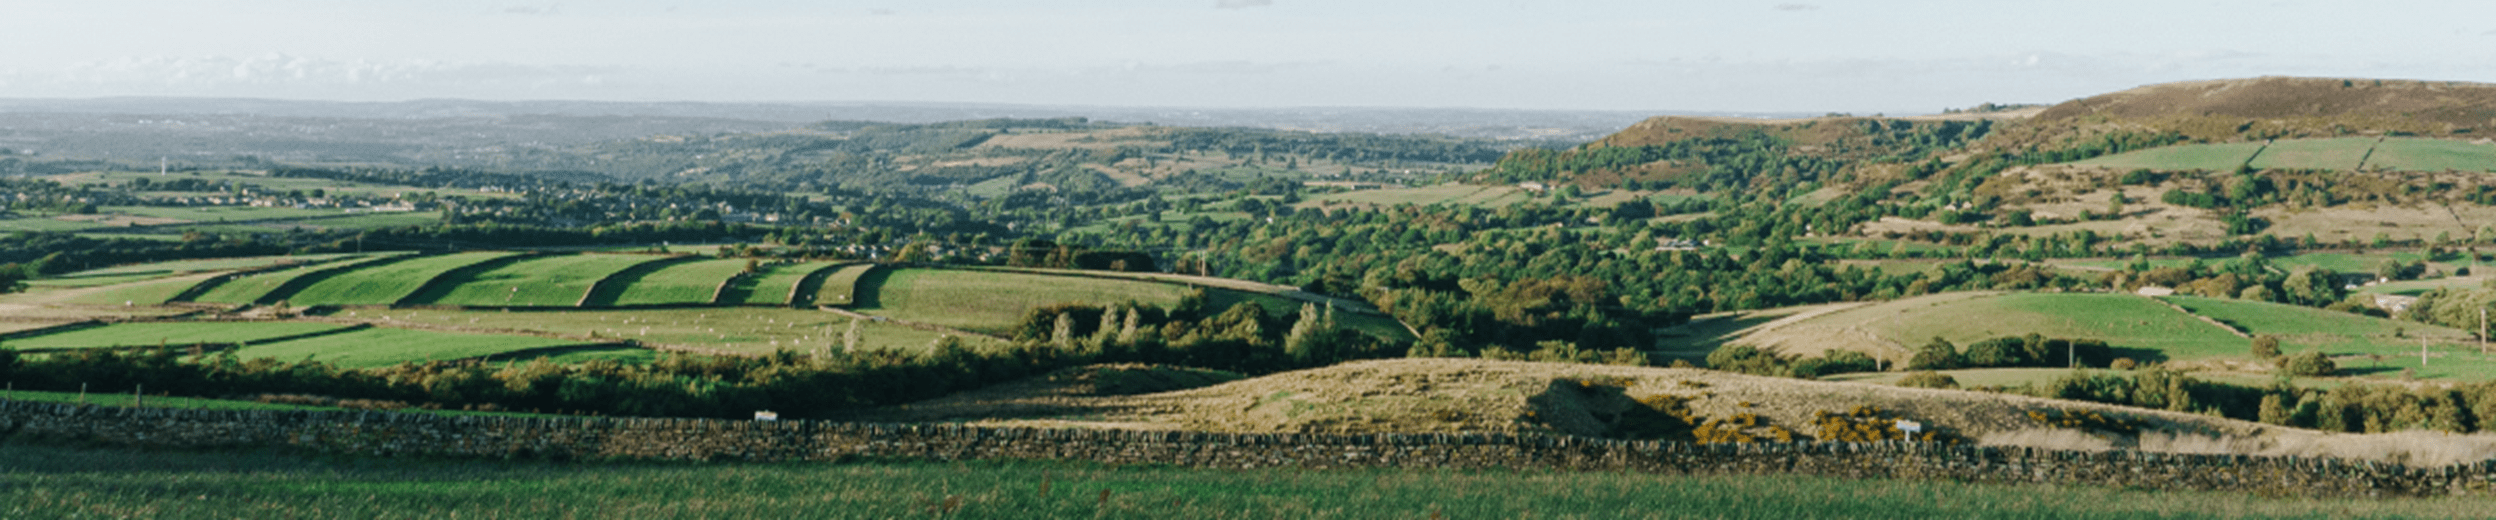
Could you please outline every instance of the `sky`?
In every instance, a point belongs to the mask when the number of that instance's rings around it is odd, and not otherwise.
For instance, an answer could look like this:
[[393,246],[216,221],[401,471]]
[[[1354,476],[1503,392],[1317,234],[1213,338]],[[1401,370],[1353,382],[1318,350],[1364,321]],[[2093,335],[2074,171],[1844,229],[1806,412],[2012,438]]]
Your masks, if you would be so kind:
[[2153,83],[2273,75],[2496,81],[2496,3],[2483,0],[2331,2],[2304,1],[1370,0],[1013,0],[743,1],[247,0],[12,0],[0,22],[0,98],[191,96],[360,101],[426,99],[768,102],[924,102],[1193,107],[1412,107],[1912,114],[1983,103],[2050,103]]

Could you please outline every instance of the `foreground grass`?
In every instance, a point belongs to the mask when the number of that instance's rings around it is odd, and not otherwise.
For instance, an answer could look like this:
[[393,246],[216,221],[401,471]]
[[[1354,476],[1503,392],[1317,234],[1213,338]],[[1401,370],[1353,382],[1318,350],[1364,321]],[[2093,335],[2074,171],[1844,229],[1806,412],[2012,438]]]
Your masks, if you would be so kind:
[[782,464],[570,463],[333,458],[275,454],[102,450],[15,443],[0,446],[0,516],[15,518],[101,517],[204,518],[542,518],[569,517],[638,518],[1685,518],[2039,518],[2474,517],[2496,503],[2480,498],[2311,500],[2205,493],[2156,493],[2085,487],[1975,485],[1948,482],[1782,477],[1679,477],[1641,474],[1410,470],[1207,470],[1043,462]]

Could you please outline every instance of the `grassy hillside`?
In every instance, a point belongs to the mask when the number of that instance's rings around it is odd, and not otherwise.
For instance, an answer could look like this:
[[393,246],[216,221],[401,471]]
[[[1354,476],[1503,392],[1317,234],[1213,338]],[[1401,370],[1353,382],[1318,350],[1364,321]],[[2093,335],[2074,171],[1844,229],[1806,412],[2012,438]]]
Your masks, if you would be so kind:
[[[2419,378],[2473,381],[2496,379],[2496,356],[2482,355],[2468,332],[2418,323],[2391,320],[2281,304],[2191,297],[2163,298],[2187,309],[2256,334],[2280,337],[2283,351],[2293,353],[2313,349],[2335,356],[2343,370],[2362,375],[2390,376],[2408,368]],[[2212,356],[2228,355],[2247,356],[2242,351],[2207,353]],[[2426,347],[2427,359],[2421,361],[2421,346]]]
[[2017,128],[1999,132],[1986,145],[2008,147],[2051,144],[2111,131],[2173,132],[2198,142],[2229,142],[2276,138],[2329,138],[2360,132],[2472,138],[2496,131],[2496,84],[2458,82],[2319,78],[2265,77],[2244,79],[2166,83],[2073,100],[2046,109]]
[[[591,341],[634,340],[650,346],[683,348],[706,352],[758,355],[784,350],[816,352],[826,348],[839,348],[852,319],[826,311],[755,307],[732,307],[728,308],[624,309],[591,309],[531,312],[404,310],[361,312],[352,317],[386,325],[396,322],[411,322],[436,327],[453,327],[483,331],[527,331],[555,334]],[[892,323],[861,320],[862,349],[887,349],[916,351],[927,347],[945,334],[920,330]],[[973,344],[985,343],[985,337],[962,337]]]
[[132,282],[120,285],[99,288],[67,299],[69,303],[101,305],[160,305],[218,274],[212,273],[200,273],[167,278]]
[[323,279],[293,294],[283,296],[289,303],[298,306],[325,305],[389,305],[406,298],[430,280],[448,271],[476,263],[512,256],[518,253],[502,252],[469,252],[409,259],[345,272]]
[[449,279],[409,298],[408,303],[443,305],[486,306],[567,307],[578,305],[587,294],[590,286],[600,278],[645,262],[664,260],[663,256],[639,255],[579,254],[530,258]]
[[825,275],[815,302],[820,305],[850,306],[858,304],[859,280],[879,267],[875,264],[855,264],[842,267]]
[[340,329],[345,326],[328,323],[294,322],[138,322],[75,330],[6,341],[8,347],[20,349],[66,349],[193,344],[198,343],[238,343],[309,334]]
[[712,304],[712,299],[721,284],[744,270],[748,261],[744,259],[711,259],[667,264],[656,270],[628,277],[620,275],[612,282],[623,285],[622,291],[614,301],[606,304],[619,305],[695,304]]
[[576,341],[526,336],[467,334],[387,328],[371,328],[363,330],[250,346],[236,352],[242,358],[274,358],[287,361],[311,359],[346,368],[363,368],[394,365],[401,363],[476,358],[517,351],[580,344]]
[[2250,341],[2148,298],[2117,294],[2065,293],[1949,293],[1847,307],[1798,316],[1751,331],[1733,343],[1756,345],[1783,352],[1808,355],[1831,349],[1856,350],[1901,362],[1912,349],[1938,337],[1960,344],[1996,337],[2035,333],[2050,337],[2103,339],[2118,350],[2118,354],[2145,361],[2242,353]]
[[[753,288],[741,302],[721,302],[746,305],[813,305],[823,285],[823,278],[814,276],[817,272],[832,268],[839,264],[831,262],[801,262],[771,265],[751,281]],[[804,283],[810,279],[815,280],[814,291],[808,291]],[[801,301],[793,302],[789,301],[794,293]]]
[[[195,297],[192,301],[205,303],[248,304],[258,301],[291,282],[321,270],[342,266],[337,263],[318,263],[286,269],[260,273],[236,278],[217,285]],[[381,254],[370,257],[340,260],[350,266],[365,263],[383,261],[393,258],[397,254]]]
[[1029,309],[1056,303],[1079,302],[1107,304],[1131,301],[1169,307],[1176,304],[1185,291],[1185,287],[1150,282],[983,271],[905,268],[876,270],[858,279],[856,311],[900,320],[932,324],[990,334],[1007,335]]

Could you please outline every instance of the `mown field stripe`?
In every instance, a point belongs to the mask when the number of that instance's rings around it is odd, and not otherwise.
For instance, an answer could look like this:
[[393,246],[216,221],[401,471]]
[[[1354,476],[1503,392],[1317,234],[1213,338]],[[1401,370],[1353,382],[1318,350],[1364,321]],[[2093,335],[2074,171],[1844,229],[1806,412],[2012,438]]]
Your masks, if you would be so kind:
[[635,265],[629,268],[609,274],[592,283],[588,292],[577,305],[581,307],[614,307],[628,289],[648,275],[672,266],[706,259],[698,255],[681,255]]
[[468,281],[481,273],[527,260],[551,255],[547,253],[530,252],[506,256],[473,263],[443,271],[420,285],[413,291],[393,303],[394,306],[430,304],[447,296],[450,290]]

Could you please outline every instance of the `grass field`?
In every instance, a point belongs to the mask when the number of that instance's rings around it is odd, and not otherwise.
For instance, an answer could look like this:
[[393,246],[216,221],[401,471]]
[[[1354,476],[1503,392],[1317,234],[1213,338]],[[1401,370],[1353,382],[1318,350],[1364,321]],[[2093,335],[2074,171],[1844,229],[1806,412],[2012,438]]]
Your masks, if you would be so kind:
[[[715,308],[580,310],[553,312],[443,311],[422,310],[356,311],[338,316],[366,320],[385,325],[400,321],[445,326],[534,331],[580,337],[631,339],[651,345],[666,345],[745,354],[765,354],[784,349],[810,353],[838,343],[850,324],[849,317],[822,311],[779,308]],[[870,320],[861,322],[862,348],[879,348],[916,351],[930,345],[943,334]],[[987,342],[983,337],[963,337],[965,341],[976,344]]]
[[477,358],[523,350],[582,344],[578,341],[525,336],[452,333],[390,328],[371,328],[362,330],[245,347],[236,353],[241,358],[273,358],[289,361],[308,358],[347,368],[366,368],[395,365],[400,363]]
[[184,207],[160,206],[107,206],[100,210],[104,212],[156,218],[185,220],[202,223],[284,219],[296,219],[347,215],[344,210],[335,208],[305,209],[286,207],[220,206]]
[[[2174,359],[2241,354],[2250,343],[2222,329],[2143,297],[2127,295],[2065,293],[2013,293],[1993,297],[1964,300],[1926,311],[1903,314],[1880,327],[1883,335],[1914,347],[1938,335],[1960,344],[1996,337],[2035,333],[2050,337],[2103,339],[2118,349],[2152,350]],[[2136,352],[2124,353],[2145,361],[2152,360]]]
[[200,273],[155,280],[134,282],[122,285],[99,288],[88,293],[68,298],[67,303],[102,305],[155,305],[162,304],[194,286],[218,275],[214,273]]
[[62,232],[83,230],[101,227],[102,224],[92,222],[70,221],[39,217],[21,217],[17,218],[0,219],[0,231],[16,232],[20,231],[39,232]]
[[135,322],[62,332],[6,341],[7,346],[20,349],[64,349],[151,346],[162,344],[236,343],[315,333],[343,328],[338,324],[303,322]]
[[[235,278],[208,289],[192,300],[205,303],[246,304],[255,302],[288,283],[309,273],[339,266],[331,263],[320,263],[281,270],[266,272]],[[350,265],[381,261],[398,255],[399,253],[375,254],[371,257],[343,260]]]
[[95,287],[129,283],[166,277],[171,273],[157,272],[135,272],[127,273],[86,276],[33,279],[25,282],[29,287],[40,288],[64,288]]
[[434,287],[410,298],[409,302],[436,305],[566,307],[578,305],[598,279],[641,263],[665,259],[661,256],[622,254],[578,254],[530,258],[471,274],[464,279],[446,280],[446,284]]
[[[2480,354],[2467,332],[2434,326],[2274,303],[2189,297],[2163,298],[2199,314],[2244,328],[2250,333],[2279,336],[2283,351],[2293,353],[2315,348],[2339,358],[2342,369],[2362,375],[2393,376],[2403,369],[2413,369],[2417,378],[2475,381],[2496,379],[2496,358]],[[2429,355],[2423,366],[2419,355],[2422,343],[2428,346]],[[2215,354],[2247,356],[2243,350]]]
[[344,216],[313,218],[291,221],[290,224],[323,229],[368,229],[432,224],[441,222],[441,213],[437,211],[423,211],[421,212],[361,212],[348,214]]
[[2263,146],[2261,142],[2173,146],[2134,151],[2095,158],[2077,162],[2081,165],[2126,169],[2231,171],[2244,162]]
[[[788,305],[794,303],[808,303],[788,301],[794,290],[802,289],[798,286],[812,273],[838,265],[832,262],[799,262],[773,265],[752,279],[753,288],[741,302],[722,302],[746,305]],[[854,283],[854,276],[849,279]]]
[[313,284],[294,294],[284,296],[290,304],[298,306],[325,305],[389,305],[407,297],[430,280],[450,270],[476,263],[515,255],[509,252],[468,252],[412,259],[344,272]]
[[2285,169],[2298,168],[2344,170],[2355,170],[2378,139],[2373,137],[2352,137],[2348,138],[2307,139],[2289,139],[2275,141],[2253,160],[2252,166],[2259,169]]
[[1167,307],[1175,305],[1186,289],[1180,286],[1150,282],[998,272],[933,269],[877,269],[857,281],[857,302],[853,308],[863,313],[997,335],[1007,335],[1029,309],[1054,303],[1087,302],[1102,304],[1133,301]]
[[857,303],[858,285],[859,280],[871,271],[877,268],[877,264],[855,264],[842,267],[835,271],[826,275],[817,295],[816,303],[823,305],[851,305]]
[[207,259],[158,262],[96,269],[65,274],[70,277],[108,274],[141,273],[180,273],[244,269],[264,267],[288,263],[316,263],[356,256],[355,252],[354,253],[319,254]]
[[2369,170],[2378,167],[2401,171],[2442,171],[2483,172],[2496,171],[2496,145],[2449,140],[2414,138],[2388,138],[2377,146],[2368,161]]
[[260,452],[200,452],[92,449],[41,444],[0,444],[0,497],[17,516],[194,518],[305,517],[388,518],[1312,518],[2072,518],[2474,517],[2496,505],[2487,498],[2318,499],[2201,492],[2153,492],[2077,486],[2000,485],[1920,480],[1869,480],[1792,476],[1682,476],[1613,472],[1398,470],[1198,469],[1071,462],[623,463],[343,458]]
[[749,260],[743,259],[713,259],[671,263],[655,271],[643,273],[629,280],[620,275],[615,281],[627,284],[612,305],[710,304],[721,283],[743,271]]

